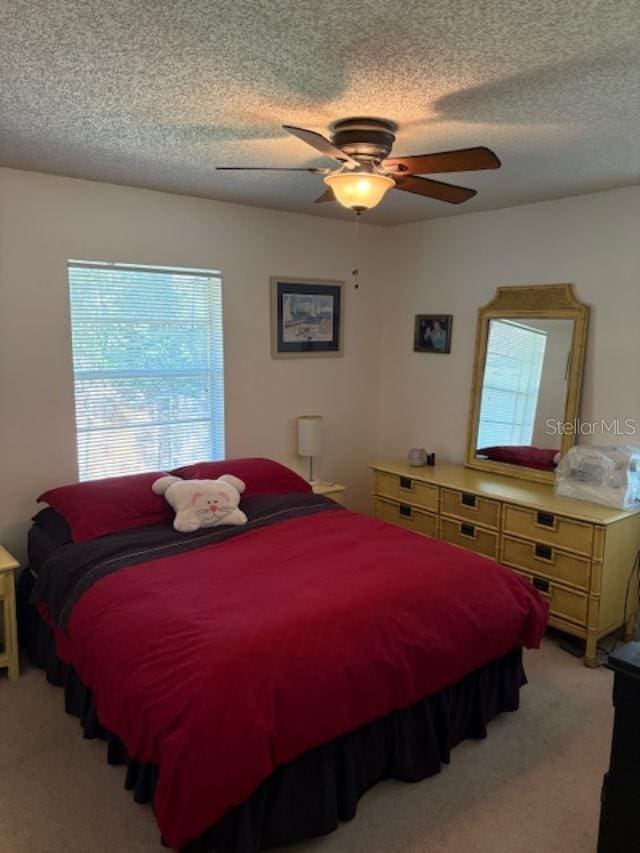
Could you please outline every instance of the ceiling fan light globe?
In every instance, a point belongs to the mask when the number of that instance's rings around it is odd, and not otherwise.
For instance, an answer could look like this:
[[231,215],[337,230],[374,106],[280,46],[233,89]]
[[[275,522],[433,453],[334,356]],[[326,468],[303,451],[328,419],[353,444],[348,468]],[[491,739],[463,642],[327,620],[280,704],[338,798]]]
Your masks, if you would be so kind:
[[373,208],[381,201],[387,191],[396,184],[391,177],[375,173],[338,173],[340,174],[329,175],[324,178],[325,183],[331,188],[337,201],[344,207],[348,209],[361,211]]

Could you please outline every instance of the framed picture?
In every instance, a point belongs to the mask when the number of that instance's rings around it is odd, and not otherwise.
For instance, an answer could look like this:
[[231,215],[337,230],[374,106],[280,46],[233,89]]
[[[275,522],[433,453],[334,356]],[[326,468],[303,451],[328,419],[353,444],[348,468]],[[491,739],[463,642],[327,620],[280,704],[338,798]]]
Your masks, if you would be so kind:
[[271,277],[272,342],[272,358],[323,356],[341,356],[343,352],[342,330],[344,313],[343,282],[333,281]]
[[450,353],[452,322],[452,315],[421,314],[415,316],[414,337],[414,352]]

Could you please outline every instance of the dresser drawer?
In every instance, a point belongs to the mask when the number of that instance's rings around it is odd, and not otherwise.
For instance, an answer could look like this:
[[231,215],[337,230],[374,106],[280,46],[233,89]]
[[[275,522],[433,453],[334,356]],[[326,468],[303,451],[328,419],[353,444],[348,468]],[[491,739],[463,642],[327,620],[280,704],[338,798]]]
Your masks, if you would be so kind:
[[534,575],[538,575],[575,586],[588,591],[590,585],[591,565],[590,560],[558,549],[552,546],[512,538],[508,536],[503,536],[501,562],[516,568],[532,571]]
[[527,538],[550,544],[560,548],[580,553],[587,556],[591,555],[593,539],[593,525],[548,512],[540,511],[514,505],[504,504],[503,531],[523,538]]
[[421,510],[409,505],[377,497],[375,501],[375,514],[378,519],[391,523],[420,534],[436,538],[438,533],[438,519],[436,515]]
[[409,503],[437,513],[439,508],[439,490],[437,486],[421,482],[412,478],[382,472],[378,472],[376,476],[376,490],[377,494],[392,498],[401,502]]
[[498,533],[491,531],[467,522],[456,521],[443,516],[441,520],[440,538],[444,541],[457,545],[495,559],[498,559]]
[[497,529],[499,524],[500,503],[496,501],[461,491],[445,488],[441,488],[441,513],[469,520],[474,523]]
[[560,585],[553,582],[525,572],[515,570],[538,590],[541,595],[549,602],[550,613],[560,618],[583,626],[587,625],[589,598],[587,594]]

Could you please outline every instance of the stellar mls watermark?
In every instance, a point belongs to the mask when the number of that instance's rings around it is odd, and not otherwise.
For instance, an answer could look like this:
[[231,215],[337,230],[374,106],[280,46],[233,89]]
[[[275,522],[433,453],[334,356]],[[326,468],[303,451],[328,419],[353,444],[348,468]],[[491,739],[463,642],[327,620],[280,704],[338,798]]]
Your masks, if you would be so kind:
[[563,421],[550,418],[545,421],[545,431],[547,435],[567,435],[590,436],[598,435],[607,436],[631,436],[637,433],[636,418],[627,418],[623,419],[615,417],[609,420],[603,419],[590,421],[578,419],[571,421]]

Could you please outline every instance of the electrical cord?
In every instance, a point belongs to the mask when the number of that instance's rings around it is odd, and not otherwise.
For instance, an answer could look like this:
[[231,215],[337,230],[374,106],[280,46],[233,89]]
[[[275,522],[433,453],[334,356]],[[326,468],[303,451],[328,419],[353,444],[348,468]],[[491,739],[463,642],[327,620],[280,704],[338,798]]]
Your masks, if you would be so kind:
[[616,635],[614,643],[611,651],[606,653],[611,654],[615,651],[620,640],[620,637],[624,632],[626,624],[628,603],[631,583],[635,573],[638,573],[638,582],[636,590],[637,600],[638,605],[640,606],[640,550],[638,550],[630,572],[626,587],[623,615],[623,624],[620,630]]
[[[638,575],[638,582],[636,587],[637,603],[638,610],[640,607],[640,550],[638,550],[633,562],[631,571],[628,578],[626,586],[623,616],[623,623],[621,629],[615,633],[612,648],[607,648],[600,643],[597,644],[596,651],[608,656],[614,653],[625,630],[630,590],[632,581],[635,573]],[[577,657],[583,657],[583,652],[577,650],[577,646],[573,645],[565,640],[560,640],[560,644],[561,648]],[[604,665],[604,660],[598,662],[598,666]]]

